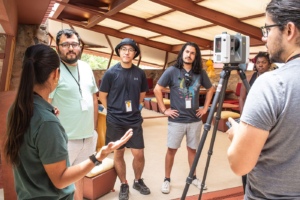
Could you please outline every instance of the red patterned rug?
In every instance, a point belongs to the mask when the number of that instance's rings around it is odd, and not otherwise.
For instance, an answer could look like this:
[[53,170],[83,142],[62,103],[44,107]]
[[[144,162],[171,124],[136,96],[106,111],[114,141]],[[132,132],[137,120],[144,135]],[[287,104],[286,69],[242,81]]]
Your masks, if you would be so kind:
[[[202,194],[202,196],[201,200],[243,200],[244,196],[243,187],[241,186],[239,187],[231,188],[218,191],[210,192]],[[193,195],[195,196],[190,196],[185,198],[185,200],[197,200],[199,199],[199,195]],[[174,200],[179,200],[180,198],[176,199]]]

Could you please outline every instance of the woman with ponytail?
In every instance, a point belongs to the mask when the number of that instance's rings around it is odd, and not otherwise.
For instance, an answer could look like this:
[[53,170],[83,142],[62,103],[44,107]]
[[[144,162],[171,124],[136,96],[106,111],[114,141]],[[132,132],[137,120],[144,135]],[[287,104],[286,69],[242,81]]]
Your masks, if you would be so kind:
[[118,148],[128,141],[132,134],[131,130],[127,131],[123,138],[115,142],[111,142],[96,153],[77,165],[70,167],[68,157],[67,144],[68,140],[64,130],[57,117],[53,106],[47,102],[49,95],[56,87],[60,74],[59,69],[60,63],[60,59],[56,52],[48,46],[41,44],[27,47],[24,57],[20,83],[16,98],[11,107],[8,114],[7,127],[7,138],[4,148],[4,154],[8,162],[12,164],[14,173],[15,186],[18,198],[19,199],[73,199],[74,189],[74,182],[84,177],[95,165],[100,163],[110,152]]

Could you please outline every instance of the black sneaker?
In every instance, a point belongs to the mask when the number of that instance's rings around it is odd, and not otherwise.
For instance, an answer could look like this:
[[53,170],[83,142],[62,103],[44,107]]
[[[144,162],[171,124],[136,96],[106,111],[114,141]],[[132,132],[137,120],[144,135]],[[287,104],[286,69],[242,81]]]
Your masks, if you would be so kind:
[[119,196],[119,200],[128,200],[129,198],[129,185],[127,184],[121,184]]
[[134,189],[138,190],[141,194],[146,195],[150,194],[150,189],[144,184],[143,179],[139,179],[138,182],[135,182],[134,180],[133,187]]

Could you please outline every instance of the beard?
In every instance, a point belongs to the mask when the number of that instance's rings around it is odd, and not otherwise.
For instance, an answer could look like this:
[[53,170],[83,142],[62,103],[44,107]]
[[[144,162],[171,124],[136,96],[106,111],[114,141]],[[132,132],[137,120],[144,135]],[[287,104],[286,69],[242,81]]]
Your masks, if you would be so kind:
[[285,49],[282,43],[282,37],[278,36],[274,41],[275,41],[272,45],[273,49],[270,49],[269,52],[269,56],[271,63],[277,62],[282,63],[283,63],[286,61],[282,59],[282,54],[284,53]]
[[270,62],[272,63],[276,62],[280,63],[284,63],[285,62],[282,58],[281,60],[281,56],[284,51],[282,48],[278,50],[273,54],[269,54],[270,56]]
[[[59,55],[62,61],[66,62],[64,63],[72,64],[76,63],[79,59],[79,55],[74,52],[75,51],[70,51],[65,54],[67,55],[64,55],[59,49],[58,51]],[[76,56],[72,58],[68,58],[68,54],[73,54]]]
[[183,61],[184,64],[191,65],[192,63],[193,62],[189,62]]
[[192,65],[193,61],[190,57],[186,57],[183,59],[183,63],[188,65]]

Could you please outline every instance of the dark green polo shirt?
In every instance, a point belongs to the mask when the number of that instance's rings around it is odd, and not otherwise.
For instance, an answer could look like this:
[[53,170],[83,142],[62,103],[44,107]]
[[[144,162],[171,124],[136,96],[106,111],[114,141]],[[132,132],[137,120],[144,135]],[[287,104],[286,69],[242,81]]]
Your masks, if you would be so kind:
[[46,172],[43,165],[58,162],[63,160],[67,160],[67,166],[70,166],[68,157],[67,144],[68,140],[64,130],[57,117],[53,113],[53,107],[46,101],[37,95],[34,95],[34,111],[31,119],[30,126],[24,135],[24,140],[19,152],[20,164],[14,168],[15,185],[18,199],[73,199],[74,186],[73,184],[63,189],[58,189],[53,185]]

